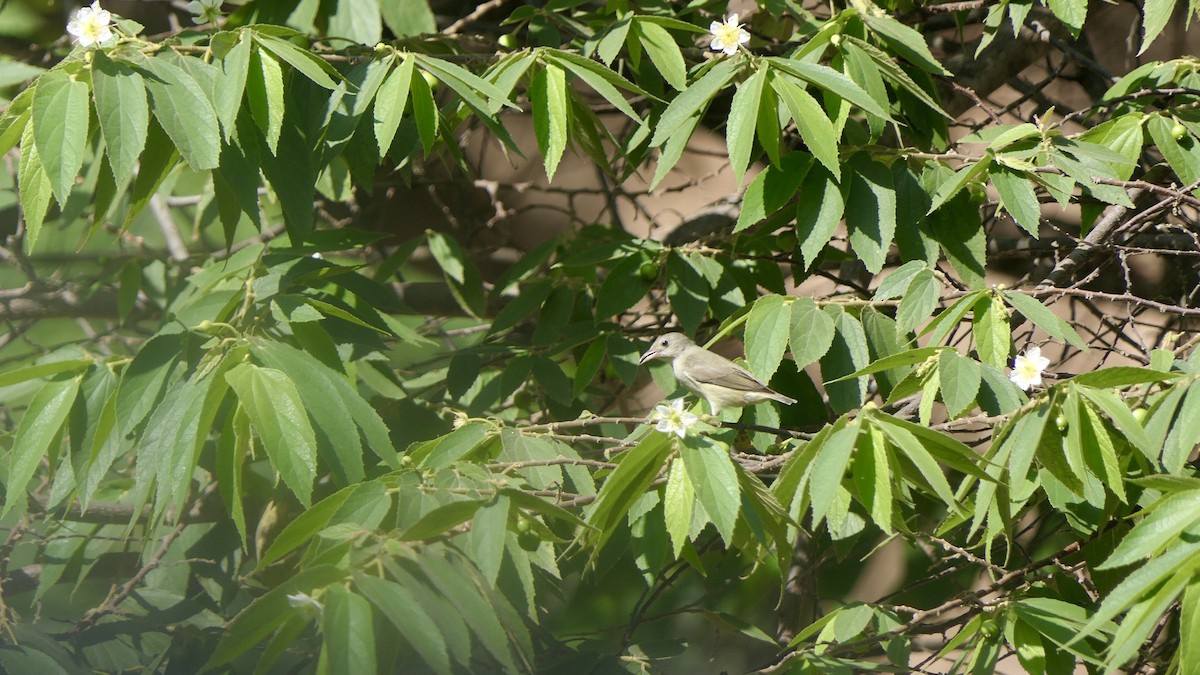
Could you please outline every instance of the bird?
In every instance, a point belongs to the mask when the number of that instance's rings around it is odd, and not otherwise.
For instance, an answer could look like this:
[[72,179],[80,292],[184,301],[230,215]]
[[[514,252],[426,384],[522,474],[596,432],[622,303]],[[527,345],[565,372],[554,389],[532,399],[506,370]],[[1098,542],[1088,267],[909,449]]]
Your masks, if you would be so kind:
[[690,391],[705,399],[708,403],[713,415],[719,415],[722,408],[741,407],[773,400],[785,405],[796,404],[796,400],[772,390],[744,368],[729,360],[698,345],[684,334],[675,332],[656,337],[651,346],[640,358],[639,366],[656,359],[670,360],[676,380]]

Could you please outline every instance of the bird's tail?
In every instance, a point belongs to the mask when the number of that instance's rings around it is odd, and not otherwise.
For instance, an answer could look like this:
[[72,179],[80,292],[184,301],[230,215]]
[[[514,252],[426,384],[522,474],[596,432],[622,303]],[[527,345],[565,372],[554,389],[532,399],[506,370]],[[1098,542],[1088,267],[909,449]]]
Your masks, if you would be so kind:
[[771,398],[776,401],[784,405],[793,405],[798,401],[785,395],[779,393],[772,390],[771,393],[772,394]]

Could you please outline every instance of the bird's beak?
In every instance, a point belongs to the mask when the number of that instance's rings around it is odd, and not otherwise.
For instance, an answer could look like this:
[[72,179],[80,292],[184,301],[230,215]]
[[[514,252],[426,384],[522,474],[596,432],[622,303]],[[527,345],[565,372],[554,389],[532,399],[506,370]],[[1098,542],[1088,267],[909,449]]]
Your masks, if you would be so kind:
[[653,346],[645,352],[641,357],[639,361],[639,365],[643,365],[649,361],[654,359],[658,357],[659,351]]

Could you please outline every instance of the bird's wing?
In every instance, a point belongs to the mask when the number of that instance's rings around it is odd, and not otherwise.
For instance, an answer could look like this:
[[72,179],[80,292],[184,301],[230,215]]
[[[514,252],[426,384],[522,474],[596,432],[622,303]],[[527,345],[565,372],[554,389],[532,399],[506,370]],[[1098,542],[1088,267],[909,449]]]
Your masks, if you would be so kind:
[[719,364],[697,363],[688,364],[688,374],[700,383],[711,384],[741,391],[761,391],[767,389],[765,385],[744,369],[734,364],[728,362]]

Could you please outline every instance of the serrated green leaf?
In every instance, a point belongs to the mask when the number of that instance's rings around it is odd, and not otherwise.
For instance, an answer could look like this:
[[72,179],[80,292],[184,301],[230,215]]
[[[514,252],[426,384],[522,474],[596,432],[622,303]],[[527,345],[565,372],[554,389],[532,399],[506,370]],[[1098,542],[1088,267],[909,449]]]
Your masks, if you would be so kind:
[[225,376],[248,415],[255,430],[261,439],[272,464],[290,489],[305,506],[309,506],[316,469],[317,446],[315,436],[301,397],[292,380],[282,371],[243,363],[231,369]]
[[746,356],[751,371],[764,382],[769,382],[780,365],[787,347],[792,326],[791,320],[792,306],[780,295],[767,295],[756,301],[750,311],[745,330]]
[[[278,59],[290,65],[296,70],[317,85],[332,91],[338,87],[335,79],[340,80],[341,76],[333,67],[313,53],[281,38],[266,33],[257,29],[254,33],[254,39]],[[373,45],[379,41],[377,37],[369,43]]]
[[60,433],[78,393],[82,379],[81,374],[73,377],[60,376],[45,383],[32,398],[18,425],[8,463],[3,514],[7,514],[14,506],[26,500],[26,488],[37,469],[51,450],[51,446]]
[[737,475],[728,452],[723,447],[710,443],[706,443],[685,449],[680,456],[697,499],[725,541],[732,542],[739,509],[741,503]]
[[355,585],[403,636],[435,673],[451,673],[451,669],[446,641],[434,620],[427,612],[425,607],[409,589],[392,581],[356,572],[354,579]]
[[922,269],[914,277],[909,285],[900,303],[896,313],[897,329],[900,333],[905,334],[911,332],[922,322],[931,316],[939,301],[942,289],[941,284],[930,269]]
[[565,70],[553,64],[547,64],[534,75],[529,91],[530,100],[533,111],[534,127],[539,149],[543,156],[543,160],[548,180],[552,180],[567,145],[568,121],[568,95]]
[[695,491],[681,458],[677,459],[670,467],[663,497],[664,509],[664,518],[668,534],[670,537],[675,557],[679,557],[680,553],[688,542],[693,520],[693,512],[695,501]]
[[32,125],[26,125],[23,132],[18,170],[18,183],[22,215],[25,225],[24,245],[27,252],[32,252],[39,238],[41,229],[52,198],[52,184],[43,167],[34,137]]
[[811,466],[811,476],[808,481],[812,515],[812,523],[814,527],[825,518],[833,501],[836,491],[840,488],[852,453],[856,445],[860,429],[860,424],[857,419],[845,427],[831,434],[821,446]]
[[189,166],[196,171],[216,168],[219,164],[220,143],[221,135],[215,112],[210,101],[199,84],[188,74],[163,58],[148,58],[138,63],[148,71],[151,77],[143,78],[153,104],[152,109],[155,117]]
[[1010,351],[1011,333],[1007,310],[1003,302],[997,297],[989,295],[979,302],[986,307],[976,304],[974,308],[972,330],[975,346],[981,362],[1002,370],[1007,364]]
[[812,153],[829,171],[836,180],[840,180],[841,174],[837,141],[838,134],[822,107],[799,83],[784,76],[774,75],[771,79],[771,85],[784,103],[796,125],[801,137]]
[[1143,9],[1143,35],[1141,45],[1137,53],[1138,57],[1147,50],[1168,23],[1174,11],[1176,4],[1175,0],[1147,0]]
[[97,52],[93,60],[92,82],[96,113],[105,142],[107,155],[115,183],[122,184],[129,177],[145,145],[149,123],[149,110],[143,78],[126,64],[109,59],[101,52]]
[[65,203],[83,164],[89,126],[89,88],[87,83],[62,69],[54,69],[40,77],[31,105],[33,135],[41,162],[56,200],[60,205]]
[[851,245],[859,258],[870,272],[877,273],[882,269],[895,235],[897,222],[897,197],[892,174],[889,168],[861,153],[850,160],[849,165],[855,172],[849,188],[845,206],[845,218]]
[[834,340],[835,328],[833,319],[818,307],[811,298],[800,297],[792,305],[791,320],[790,347],[796,367],[800,370],[823,357],[829,350]]
[[769,165],[755,177],[747,188],[733,233],[742,231],[779,211],[795,194],[812,165],[811,157],[799,152],[792,152],[782,157],[779,163]]
[[820,254],[831,239],[844,213],[845,203],[840,189],[832,175],[822,169],[814,168],[807,175],[799,191],[804,197],[798,202],[796,220],[796,230],[800,245],[800,249],[805,269],[810,269]]
[[250,58],[246,89],[247,98],[252,116],[266,140],[266,144],[272,155],[276,154],[282,127],[285,106],[282,70],[278,62],[271,54],[260,49],[255,49]]
[[758,109],[763,99],[763,90],[766,80],[767,68],[760,68],[738,86],[732,100],[726,128],[726,138],[731,167],[736,181],[740,184],[750,161],[753,147],[758,116]]
[[679,92],[687,88],[686,66],[681,52],[673,37],[665,28],[653,22],[639,19],[633,21],[633,30],[647,54],[667,83]]
[[992,169],[989,175],[1000,196],[1001,204],[1019,226],[1035,238],[1040,237],[1040,208],[1036,194],[1030,182],[1023,173],[997,163]]
[[727,85],[733,78],[739,66],[734,60],[721,60],[679,95],[673,99],[655,125],[655,132],[650,141],[651,147],[659,147],[676,136],[690,120],[696,117],[711,101],[718,91]]
[[943,401],[947,408],[947,412],[951,419],[958,417],[972,405],[979,390],[982,376],[979,363],[952,350],[943,350],[939,355],[939,377]]
[[373,111],[373,122],[374,134],[377,141],[380,156],[385,156],[390,149],[408,101],[415,60],[411,58],[404,58],[388,75],[379,88],[376,96]]
[[1008,304],[1018,311],[1053,338],[1066,342],[1082,350],[1088,349],[1086,344],[1071,325],[1056,315],[1034,298],[1030,296],[1009,291],[1002,291],[1003,295]]

